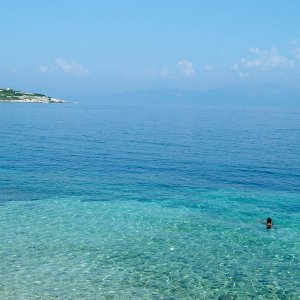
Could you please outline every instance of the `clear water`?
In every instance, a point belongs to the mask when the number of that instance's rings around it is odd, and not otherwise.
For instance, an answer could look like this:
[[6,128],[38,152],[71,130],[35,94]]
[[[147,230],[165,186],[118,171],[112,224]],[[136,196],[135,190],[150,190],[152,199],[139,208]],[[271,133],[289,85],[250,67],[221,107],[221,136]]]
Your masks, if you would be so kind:
[[[272,108],[223,108],[219,107],[143,105],[127,106],[82,105],[68,104],[56,105],[0,104],[0,299],[222,299],[300,299],[300,110]],[[263,223],[269,215],[275,222],[275,229],[266,230]]]

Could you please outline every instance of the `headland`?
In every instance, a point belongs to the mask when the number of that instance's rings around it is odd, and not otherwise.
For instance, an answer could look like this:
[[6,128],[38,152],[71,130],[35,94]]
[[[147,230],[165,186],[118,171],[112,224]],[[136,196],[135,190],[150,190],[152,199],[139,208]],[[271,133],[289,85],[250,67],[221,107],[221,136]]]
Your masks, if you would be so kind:
[[0,102],[4,102],[35,103],[64,103],[65,101],[55,98],[47,96],[43,94],[26,92],[18,91],[8,88],[0,88]]

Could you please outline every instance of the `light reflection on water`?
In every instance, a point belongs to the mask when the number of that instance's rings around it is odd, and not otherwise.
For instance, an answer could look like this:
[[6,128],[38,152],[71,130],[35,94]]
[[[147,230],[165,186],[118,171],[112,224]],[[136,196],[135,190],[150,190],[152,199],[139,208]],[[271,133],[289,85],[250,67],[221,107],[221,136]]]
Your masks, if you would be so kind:
[[[2,229],[0,240],[0,297],[6,299],[213,299],[299,299],[300,283],[299,152],[300,115],[278,110],[223,110],[219,108],[187,107],[104,107],[39,106],[10,105],[0,110],[0,119],[5,125],[0,128],[0,225]],[[266,230],[263,223],[267,216],[274,217],[275,230]]]

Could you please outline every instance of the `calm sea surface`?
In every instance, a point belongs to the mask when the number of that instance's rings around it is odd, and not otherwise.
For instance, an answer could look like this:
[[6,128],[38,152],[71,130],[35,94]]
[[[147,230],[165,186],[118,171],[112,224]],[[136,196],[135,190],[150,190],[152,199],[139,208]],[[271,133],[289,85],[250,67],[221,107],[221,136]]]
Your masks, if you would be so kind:
[[[166,300],[197,299],[300,299],[300,110],[273,108],[230,108],[191,106],[135,105],[122,106],[70,104],[50,105],[1,103],[0,111],[0,299],[162,299]],[[262,223],[270,216],[274,220],[275,228],[268,231]]]

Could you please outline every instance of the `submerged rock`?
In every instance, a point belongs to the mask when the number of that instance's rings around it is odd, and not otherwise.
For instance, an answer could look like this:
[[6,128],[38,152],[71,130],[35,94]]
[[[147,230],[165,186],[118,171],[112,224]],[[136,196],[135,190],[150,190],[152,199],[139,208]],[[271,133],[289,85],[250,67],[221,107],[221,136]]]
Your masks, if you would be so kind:
[[222,294],[224,295],[220,295],[218,298],[218,300],[232,300],[236,299],[236,296],[234,295],[226,294]]

